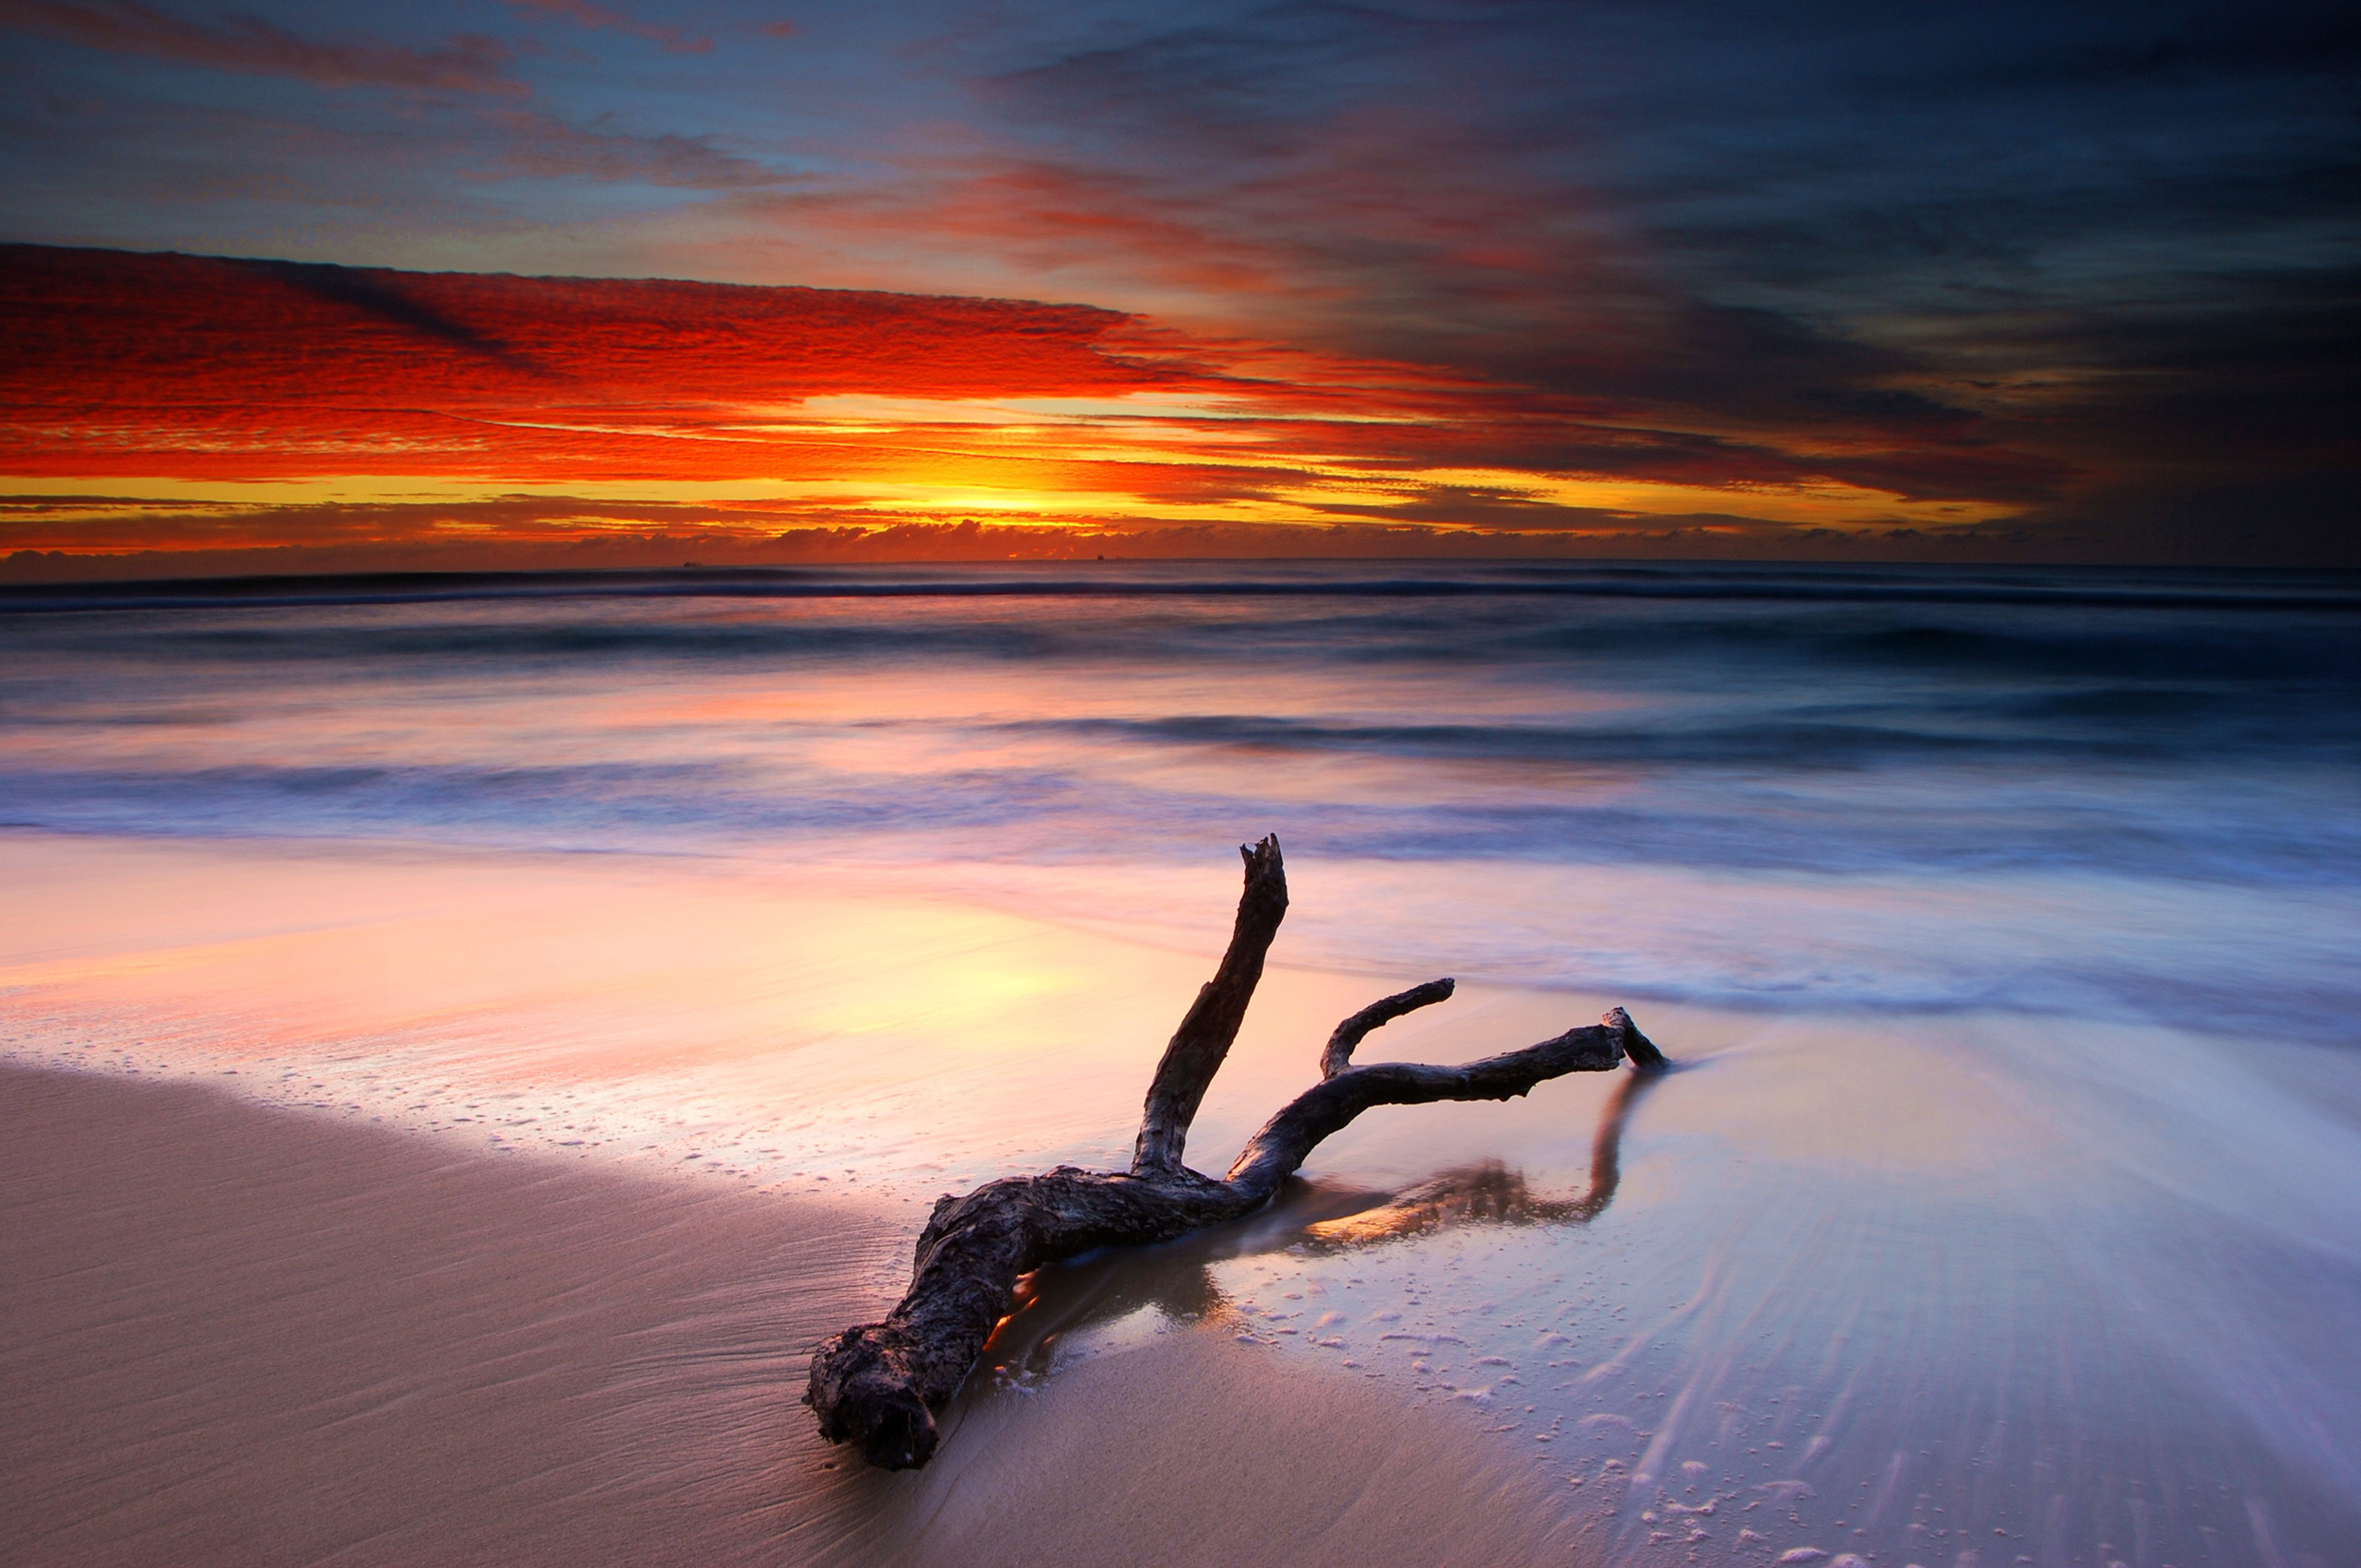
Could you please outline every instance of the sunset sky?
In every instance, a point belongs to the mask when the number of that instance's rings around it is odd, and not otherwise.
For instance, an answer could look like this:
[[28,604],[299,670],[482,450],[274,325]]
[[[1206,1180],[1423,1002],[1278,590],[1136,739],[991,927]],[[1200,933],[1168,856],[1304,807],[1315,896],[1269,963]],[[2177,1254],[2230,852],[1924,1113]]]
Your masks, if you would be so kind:
[[3,0],[0,547],[16,576],[78,569],[46,552],[159,571],[1079,555],[1475,553],[2359,564],[2361,33],[2345,7],[1632,4],[827,6],[422,0],[407,7]]

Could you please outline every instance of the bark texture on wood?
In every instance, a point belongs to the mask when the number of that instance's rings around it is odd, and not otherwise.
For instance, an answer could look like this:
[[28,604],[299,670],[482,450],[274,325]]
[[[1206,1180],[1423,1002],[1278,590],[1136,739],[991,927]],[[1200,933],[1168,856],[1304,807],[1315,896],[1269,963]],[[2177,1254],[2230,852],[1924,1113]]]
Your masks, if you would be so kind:
[[1382,1063],[1348,1068],[1308,1089],[1278,1112],[1249,1142],[1228,1172],[1228,1184],[1267,1198],[1319,1144],[1372,1107],[1452,1100],[1504,1099],[1524,1096],[1537,1083],[1575,1072],[1610,1070],[1630,1059],[1637,1065],[1661,1067],[1664,1060],[1619,1006],[1607,1014],[1598,1025],[1580,1027],[1535,1046],[1454,1067],[1403,1063]]
[[1245,884],[1229,944],[1213,979],[1204,986],[1169,1043],[1148,1089],[1133,1169],[1138,1174],[1180,1170],[1187,1132],[1205,1091],[1235,1039],[1287,903],[1283,863],[1275,836],[1267,836],[1255,846],[1240,849],[1246,864]]
[[1350,1064],[1352,1051],[1374,1028],[1451,995],[1453,982],[1442,979],[1383,999],[1340,1023],[1322,1056],[1322,1080],[1278,1111],[1249,1142],[1222,1181],[1180,1163],[1190,1123],[1235,1038],[1287,901],[1278,841],[1269,837],[1243,853],[1247,880],[1228,952],[1168,1045],[1147,1096],[1133,1170],[1112,1174],[1063,1168],[1040,1175],[1004,1179],[938,1203],[917,1244],[909,1289],[884,1322],[845,1329],[814,1351],[807,1397],[828,1441],[855,1443],[869,1462],[893,1470],[925,1465],[938,1442],[933,1412],[955,1394],[1009,1308],[1018,1279],[1042,1265],[1109,1246],[1153,1244],[1245,1216],[1265,1203],[1318,1144],[1374,1106],[1521,1097],[1536,1084],[1576,1071],[1608,1071],[1626,1062],[1648,1074],[1669,1065],[1622,1010],[1530,1047],[1453,1067],[1402,1063]]
[[1323,1079],[1334,1077],[1348,1066],[1353,1052],[1369,1033],[1410,1011],[1448,999],[1454,993],[1455,982],[1451,977],[1430,981],[1381,1000],[1348,1016],[1335,1028],[1324,1049],[1320,1064]]

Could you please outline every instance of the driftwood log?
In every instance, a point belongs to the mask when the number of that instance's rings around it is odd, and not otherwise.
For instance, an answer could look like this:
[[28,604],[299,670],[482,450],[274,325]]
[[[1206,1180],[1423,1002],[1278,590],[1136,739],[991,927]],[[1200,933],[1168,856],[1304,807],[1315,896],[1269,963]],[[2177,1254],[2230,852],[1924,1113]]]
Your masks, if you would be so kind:
[[1186,1135],[1208,1086],[1234,1041],[1287,903],[1282,857],[1275,836],[1245,849],[1245,885],[1228,951],[1171,1038],[1148,1090],[1133,1167],[1128,1172],[1092,1172],[1067,1166],[1038,1175],[1004,1179],[938,1202],[918,1242],[908,1292],[882,1323],[849,1327],[823,1343],[813,1356],[807,1399],[827,1441],[855,1443],[870,1463],[893,1470],[924,1466],[938,1443],[934,1413],[955,1394],[1011,1306],[1019,1278],[1044,1265],[1108,1247],[1152,1244],[1242,1218],[1265,1204],[1320,1143],[1373,1106],[1518,1098],[1538,1083],[1573,1072],[1610,1070],[1628,1061],[1640,1073],[1660,1072],[1669,1064],[1622,1010],[1525,1049],[1456,1066],[1392,1063],[1352,1066],[1352,1052],[1375,1028],[1453,994],[1453,981],[1441,979],[1376,1002],[1338,1025],[1321,1056],[1322,1080],[1282,1109],[1252,1138],[1222,1180],[1182,1165]]

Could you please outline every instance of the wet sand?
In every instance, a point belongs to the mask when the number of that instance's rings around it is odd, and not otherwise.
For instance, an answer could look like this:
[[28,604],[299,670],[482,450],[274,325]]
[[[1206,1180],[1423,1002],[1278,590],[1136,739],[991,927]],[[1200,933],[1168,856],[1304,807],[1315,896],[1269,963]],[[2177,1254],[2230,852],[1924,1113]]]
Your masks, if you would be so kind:
[[[2355,1561],[2361,1493],[2361,1056],[2322,1045],[2010,1012],[1755,1014],[1477,982],[1385,1031],[1388,1055],[1452,1063],[1545,1037],[1623,1001],[1681,1066],[1619,1118],[1621,1075],[1578,1075],[1511,1102],[1386,1109],[1333,1137],[1274,1209],[1221,1232],[1048,1271],[955,1408],[943,1456],[914,1478],[830,1468],[795,1397],[811,1342],[887,1306],[934,1194],[1011,1172],[1121,1159],[1157,1052],[1218,949],[1077,930],[960,897],[931,866],[854,876],[777,864],[346,845],[196,844],[0,833],[0,1562],[695,1561],[871,1563],[1607,1562],[1639,1568],[1854,1554],[1873,1564],[2328,1565]],[[1305,1082],[1334,1020],[1425,973],[1273,967],[1192,1135],[1192,1157],[1214,1167]],[[1234,873],[1216,865],[1144,901],[1226,916]],[[1442,1183],[1430,1214],[1385,1219],[1386,1198]],[[1335,900],[1317,864],[1300,877],[1306,915]],[[1611,1204],[1588,1200],[1608,1155],[1620,1162]]]
[[1448,1412],[1406,1408],[1394,1393],[1296,1369],[1213,1326],[1171,1331],[1065,1370],[1033,1395],[969,1400],[942,1464],[897,1478],[839,1467],[795,1401],[812,1341],[877,1309],[908,1239],[896,1223],[855,1207],[450,1147],[310,1113],[257,1106],[206,1086],[0,1067],[0,1562],[29,1564],[383,1562],[1433,1563],[1584,1559],[1572,1504],[1533,1468]]

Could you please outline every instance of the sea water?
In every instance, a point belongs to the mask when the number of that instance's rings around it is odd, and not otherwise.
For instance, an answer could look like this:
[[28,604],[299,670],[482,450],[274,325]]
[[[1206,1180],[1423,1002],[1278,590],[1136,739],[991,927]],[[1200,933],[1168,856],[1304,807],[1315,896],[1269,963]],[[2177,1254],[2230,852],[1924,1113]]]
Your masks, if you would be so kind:
[[1461,1061],[1628,1005],[1682,1070],[1634,1095],[1607,1078],[1571,1079],[1513,1104],[1383,1111],[1324,1146],[1272,1213],[1227,1232],[1046,1276],[967,1398],[995,1399],[1151,1333],[1202,1332],[1453,1407],[1530,1453],[1622,1561],[2336,1562],[2361,1548],[2361,579],[2316,573],[1385,564],[1090,564],[300,581],[17,591],[0,603],[0,814],[11,871],[0,1051],[111,1071],[203,1073],[267,1097],[543,1156],[614,1158],[921,1210],[936,1191],[1052,1162],[1120,1163],[1156,1051],[1225,937],[1240,841],[1278,834],[1295,896],[1263,997],[1191,1143],[1211,1168],[1306,1077],[1327,1024],[1380,992],[1448,972],[1461,996],[1372,1037],[1362,1056]]

